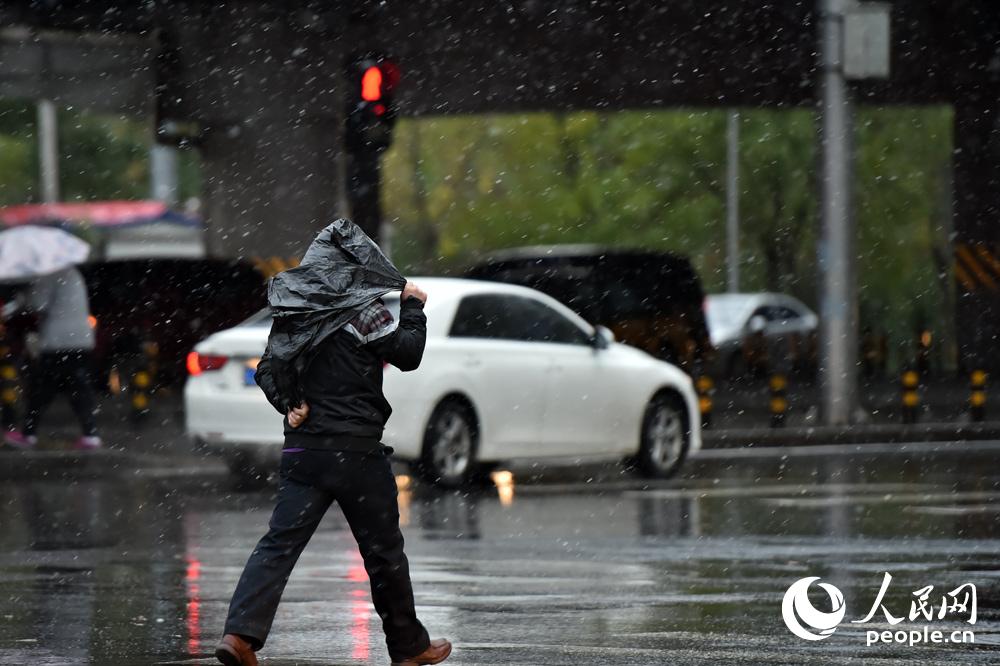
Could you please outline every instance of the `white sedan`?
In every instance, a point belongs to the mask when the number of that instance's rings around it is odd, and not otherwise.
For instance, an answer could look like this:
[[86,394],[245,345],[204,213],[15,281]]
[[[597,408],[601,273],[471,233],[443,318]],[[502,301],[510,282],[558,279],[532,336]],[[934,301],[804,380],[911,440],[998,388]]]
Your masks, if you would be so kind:
[[[605,327],[593,327],[555,299],[529,288],[492,282],[443,278],[413,278],[427,293],[427,343],[420,369],[405,373],[387,365],[383,390],[393,409],[382,442],[394,447],[396,457],[408,460],[422,477],[442,485],[455,486],[502,463],[529,460],[570,463],[624,458],[645,476],[666,477],[677,471],[687,454],[700,448],[700,416],[691,380],[681,369],[617,342]],[[229,459],[235,472],[277,457],[282,439],[282,421],[253,381],[254,368],[264,349],[270,326],[270,315],[265,311],[238,326],[215,334],[198,344],[188,357],[189,378],[185,387],[186,428],[191,437]],[[398,313],[399,293],[385,296],[386,306]]]

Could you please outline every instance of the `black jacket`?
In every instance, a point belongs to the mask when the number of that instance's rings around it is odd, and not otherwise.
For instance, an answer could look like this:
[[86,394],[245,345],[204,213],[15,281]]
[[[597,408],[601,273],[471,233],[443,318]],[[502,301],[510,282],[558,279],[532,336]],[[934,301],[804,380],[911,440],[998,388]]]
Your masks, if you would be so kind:
[[[399,321],[395,322],[379,300],[368,313],[367,322],[377,321],[377,325],[366,327],[355,320],[323,341],[302,377],[299,392],[309,407],[308,418],[297,428],[291,428],[286,415],[284,426],[286,447],[362,450],[376,449],[392,410],[382,391],[384,363],[391,364],[404,371],[415,370],[421,362],[426,339],[426,321],[421,300],[411,297],[402,303]],[[280,396],[274,376],[268,347],[258,364],[255,379],[273,406],[285,415],[291,406]]]
[[268,342],[270,364],[278,393],[297,405],[305,398],[301,393],[307,368],[325,340],[346,325],[379,298],[389,292],[403,289],[407,281],[375,244],[354,222],[341,218],[324,228],[313,240],[298,266],[282,272],[270,280],[268,288],[268,303],[274,317]]

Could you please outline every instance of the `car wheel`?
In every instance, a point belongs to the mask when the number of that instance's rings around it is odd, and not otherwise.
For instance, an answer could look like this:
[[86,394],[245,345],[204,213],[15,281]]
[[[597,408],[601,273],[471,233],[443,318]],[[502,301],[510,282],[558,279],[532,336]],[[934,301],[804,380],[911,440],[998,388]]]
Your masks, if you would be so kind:
[[647,407],[643,420],[640,446],[636,462],[637,469],[643,476],[651,478],[667,478],[676,473],[683,463],[688,451],[690,435],[687,413],[680,398],[666,393],[660,393],[653,398]]
[[429,420],[425,432],[422,453],[416,467],[420,478],[443,487],[460,487],[468,482],[475,468],[475,455],[478,445],[478,429],[473,411],[467,403],[457,398],[447,398],[436,407]]

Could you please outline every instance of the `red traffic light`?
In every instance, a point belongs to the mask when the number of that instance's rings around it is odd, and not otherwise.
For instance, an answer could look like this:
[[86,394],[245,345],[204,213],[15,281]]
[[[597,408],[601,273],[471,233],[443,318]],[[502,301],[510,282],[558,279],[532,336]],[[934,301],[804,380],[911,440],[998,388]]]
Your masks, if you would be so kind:
[[346,72],[349,85],[346,90],[345,145],[350,152],[381,152],[391,144],[392,129],[397,116],[394,104],[394,91],[400,80],[400,69],[394,62],[379,54],[370,52],[364,55],[352,57],[346,61]]
[[383,75],[381,69],[377,66],[368,66],[363,74],[361,81],[361,96],[364,101],[373,102],[381,100],[383,96]]

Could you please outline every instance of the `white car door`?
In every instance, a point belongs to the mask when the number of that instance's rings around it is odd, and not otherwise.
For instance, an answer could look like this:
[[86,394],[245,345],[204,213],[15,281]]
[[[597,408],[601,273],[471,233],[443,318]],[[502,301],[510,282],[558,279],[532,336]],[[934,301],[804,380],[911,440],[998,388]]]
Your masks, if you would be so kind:
[[449,334],[449,348],[467,373],[467,382],[471,389],[471,398],[480,417],[482,432],[480,458],[498,458],[537,455],[544,404],[545,375],[550,363],[536,345],[524,341],[519,331],[519,321],[511,308],[511,296],[503,294],[472,294],[464,297],[459,304]]
[[559,455],[593,455],[606,454],[619,449],[618,442],[622,432],[623,403],[628,393],[622,383],[625,378],[608,351],[595,346],[591,332],[541,300],[524,298],[521,305],[527,339],[542,351],[549,364],[546,386],[545,405],[540,434],[547,452]]

